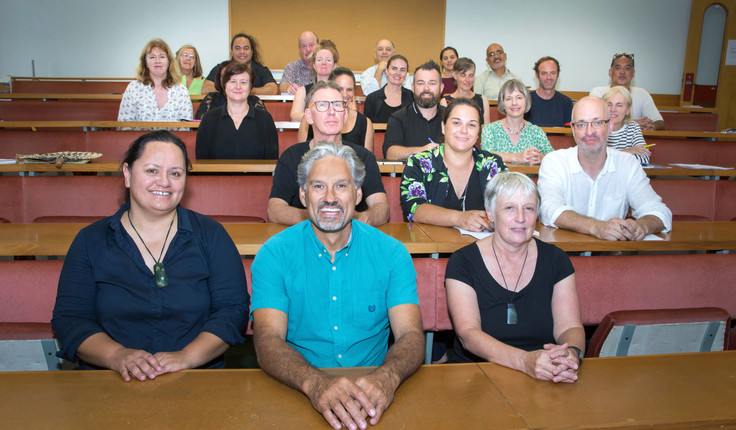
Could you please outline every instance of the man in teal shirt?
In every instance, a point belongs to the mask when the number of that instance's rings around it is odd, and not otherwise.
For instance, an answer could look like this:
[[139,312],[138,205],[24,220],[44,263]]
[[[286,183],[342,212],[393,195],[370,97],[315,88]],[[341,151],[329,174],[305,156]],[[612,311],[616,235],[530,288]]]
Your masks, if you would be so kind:
[[[334,428],[366,429],[368,419],[374,426],[391,402],[400,383],[417,369],[422,361],[424,342],[421,318],[416,289],[416,275],[410,255],[401,243],[374,228],[353,219],[354,209],[361,196],[360,187],[365,175],[365,168],[350,147],[319,142],[304,156],[298,170],[300,196],[310,219],[295,225],[274,236],[261,247],[252,266],[253,281],[252,314],[255,346],[260,366],[276,379],[306,394],[314,406]],[[318,367],[379,366],[374,371],[355,380],[327,375]],[[388,350],[389,327],[396,339]]]

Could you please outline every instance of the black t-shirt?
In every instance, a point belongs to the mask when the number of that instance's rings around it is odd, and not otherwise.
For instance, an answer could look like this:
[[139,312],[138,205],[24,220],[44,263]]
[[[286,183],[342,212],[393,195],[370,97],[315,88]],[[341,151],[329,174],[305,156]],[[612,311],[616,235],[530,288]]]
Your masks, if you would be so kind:
[[[291,206],[302,209],[306,207],[299,200],[299,186],[297,182],[297,169],[302,157],[310,150],[309,141],[293,144],[279,157],[274,172],[272,189],[269,198],[278,198],[283,200]],[[362,199],[356,206],[356,210],[361,212],[367,210],[368,206],[365,202],[368,197],[376,193],[385,193],[379,169],[374,154],[363,147],[350,142],[342,142],[354,150],[365,166],[366,173],[364,182],[362,186]]]
[[247,114],[243,119],[238,130],[227,111],[227,106],[221,106],[211,110],[204,115],[197,132],[196,147],[196,159],[278,159],[278,135],[271,115],[266,110],[255,108],[252,104]]
[[525,119],[535,125],[542,127],[563,127],[571,121],[571,116],[573,105],[572,101],[569,97],[557,91],[551,100],[546,100],[537,95],[536,91],[531,91],[531,104],[530,111],[525,115]]
[[[276,82],[270,70],[266,67],[252,60],[249,65],[255,76],[254,82],[252,84],[252,88],[262,87],[269,83],[276,83]],[[223,93],[223,89],[220,81],[221,73],[225,66],[230,63],[231,60],[227,60],[216,65],[207,76],[206,80],[214,82],[216,90]]]
[[[560,249],[553,245],[535,239],[538,252],[534,275],[528,285],[515,293],[504,288],[492,276],[486,267],[476,242],[464,247],[454,253],[447,264],[445,278],[458,280],[472,287],[476,292],[481,319],[481,327],[483,331],[503,343],[528,351],[541,349],[545,343],[554,343],[551,302],[555,284],[574,273],[574,269],[568,256]],[[454,351],[458,361],[463,362],[484,360],[465,350],[459,340],[455,339]],[[514,325],[506,324],[507,308],[511,296],[518,315],[518,322]],[[515,281],[507,279],[507,283]],[[509,288],[515,287],[509,284]]]
[[391,146],[397,145],[407,147],[421,147],[430,143],[430,140],[438,144],[443,142],[443,136],[441,126],[441,120],[445,107],[437,104],[437,111],[434,117],[430,120],[426,120],[413,102],[411,105],[404,108],[391,115],[388,121],[383,148],[384,157]]

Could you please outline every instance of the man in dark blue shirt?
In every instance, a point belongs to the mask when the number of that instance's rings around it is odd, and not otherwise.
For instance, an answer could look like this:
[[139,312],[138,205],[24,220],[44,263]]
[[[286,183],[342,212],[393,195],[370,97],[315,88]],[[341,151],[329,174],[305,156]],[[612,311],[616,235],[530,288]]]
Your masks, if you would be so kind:
[[539,59],[534,66],[535,75],[539,83],[537,90],[530,93],[531,97],[531,107],[529,111],[526,115],[526,119],[536,126],[543,127],[563,127],[570,122],[573,104],[572,100],[569,97],[555,90],[560,71],[559,62],[553,57],[546,56]]

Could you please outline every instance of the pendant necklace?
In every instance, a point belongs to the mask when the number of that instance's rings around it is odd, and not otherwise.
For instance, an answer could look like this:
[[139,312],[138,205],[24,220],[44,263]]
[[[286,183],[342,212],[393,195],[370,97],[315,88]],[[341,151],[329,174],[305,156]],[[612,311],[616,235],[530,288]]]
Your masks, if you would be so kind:
[[[495,240],[491,239],[492,247],[496,261],[504,283],[509,301],[507,305],[507,325],[516,325],[518,321],[518,318],[515,306],[513,303],[513,295],[506,282],[505,277],[495,250]],[[516,293],[519,283],[521,277],[527,260],[528,254],[528,250],[529,246],[527,243],[527,247],[525,256],[517,282],[515,287],[512,293]]]
[[518,135],[522,132],[526,125],[526,121],[521,125],[523,126],[519,129],[520,130],[515,132],[513,131],[506,125],[506,128],[509,133],[514,135]]
[[154,256],[146,245],[142,238],[133,224],[128,210],[127,215],[130,224],[139,239],[155,263],[153,267],[154,277],[156,285],[160,288],[166,287],[169,283],[169,281],[162,262],[162,257],[173,223],[176,218],[176,215],[173,217],[165,238],[158,260]]

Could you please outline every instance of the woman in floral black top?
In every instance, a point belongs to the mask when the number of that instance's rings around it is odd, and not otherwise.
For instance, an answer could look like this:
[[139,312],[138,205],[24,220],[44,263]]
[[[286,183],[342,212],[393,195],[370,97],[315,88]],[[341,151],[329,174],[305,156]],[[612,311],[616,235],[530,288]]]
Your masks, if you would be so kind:
[[473,231],[491,230],[484,211],[483,193],[488,182],[498,173],[507,169],[502,160],[496,155],[477,149],[475,145],[479,136],[481,120],[481,109],[472,99],[458,98],[453,101],[444,112],[442,128],[445,138],[445,143],[431,150],[418,153],[409,158],[403,172],[400,196],[404,215],[411,222],[420,222],[435,225],[457,227]]

